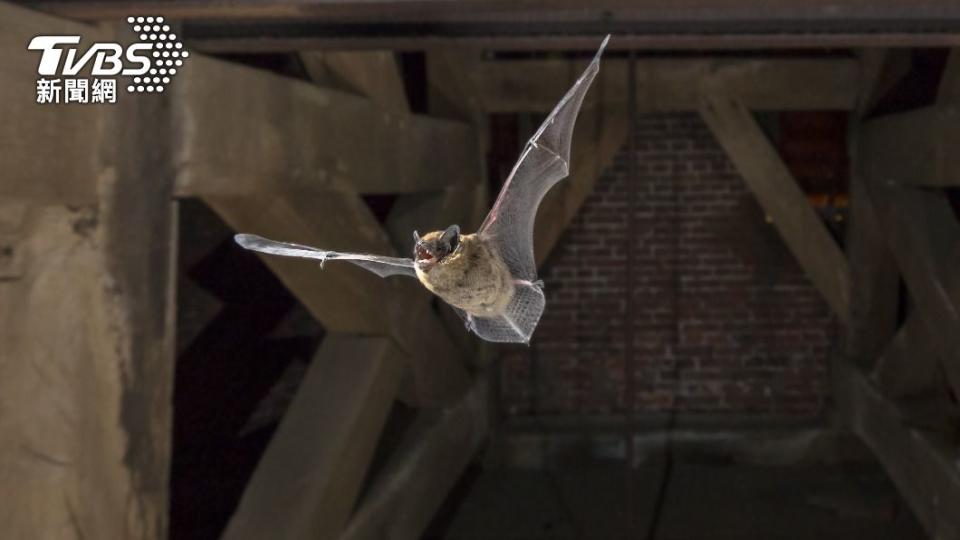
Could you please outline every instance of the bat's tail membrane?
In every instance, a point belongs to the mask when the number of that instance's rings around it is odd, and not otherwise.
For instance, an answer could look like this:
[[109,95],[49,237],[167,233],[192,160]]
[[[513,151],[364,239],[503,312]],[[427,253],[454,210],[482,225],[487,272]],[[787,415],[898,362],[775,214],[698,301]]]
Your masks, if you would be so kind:
[[528,343],[537,325],[545,307],[545,300],[542,291],[536,286],[523,285],[516,287],[514,296],[502,315],[495,317],[471,317],[469,328],[480,337],[488,341],[508,343]]

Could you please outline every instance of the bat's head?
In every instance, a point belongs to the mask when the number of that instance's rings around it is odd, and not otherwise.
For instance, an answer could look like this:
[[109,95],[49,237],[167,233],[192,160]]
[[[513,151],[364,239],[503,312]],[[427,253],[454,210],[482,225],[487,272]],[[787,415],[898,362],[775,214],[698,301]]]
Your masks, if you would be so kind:
[[414,235],[415,243],[413,257],[418,268],[422,271],[427,272],[458,248],[460,241],[460,229],[458,225],[452,225],[443,231],[435,231],[425,234],[422,238],[415,230]]

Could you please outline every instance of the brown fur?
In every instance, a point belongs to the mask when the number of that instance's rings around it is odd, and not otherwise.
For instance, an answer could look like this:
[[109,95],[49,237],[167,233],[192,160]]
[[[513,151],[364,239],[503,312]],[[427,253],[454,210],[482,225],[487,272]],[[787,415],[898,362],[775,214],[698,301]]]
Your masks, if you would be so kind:
[[[502,314],[514,294],[513,278],[504,262],[496,251],[482,241],[476,234],[460,236],[460,246],[451,254],[445,257],[425,273],[418,266],[417,275],[423,285],[447,302],[475,316],[487,317]],[[441,235],[443,231],[434,231],[423,236],[423,241],[433,241]]]

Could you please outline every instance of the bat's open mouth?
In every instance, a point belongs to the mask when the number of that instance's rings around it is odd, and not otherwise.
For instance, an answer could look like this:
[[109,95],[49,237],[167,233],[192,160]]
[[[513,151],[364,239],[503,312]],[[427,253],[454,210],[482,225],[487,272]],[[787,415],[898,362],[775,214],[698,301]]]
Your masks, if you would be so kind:
[[435,262],[435,258],[429,251],[422,247],[419,247],[416,254],[417,262],[431,263]]

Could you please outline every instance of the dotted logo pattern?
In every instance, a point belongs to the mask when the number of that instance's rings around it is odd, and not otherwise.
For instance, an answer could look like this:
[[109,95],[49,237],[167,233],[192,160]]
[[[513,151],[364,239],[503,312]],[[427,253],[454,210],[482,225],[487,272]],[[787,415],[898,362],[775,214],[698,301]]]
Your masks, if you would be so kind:
[[189,57],[190,53],[183,49],[183,44],[177,40],[177,35],[172,32],[170,26],[164,23],[164,18],[159,16],[135,17],[127,17],[127,22],[138,35],[141,42],[153,44],[153,48],[151,52],[151,64],[148,72],[140,76],[133,77],[132,82],[126,88],[129,93],[161,93],[183,65],[185,59]]

